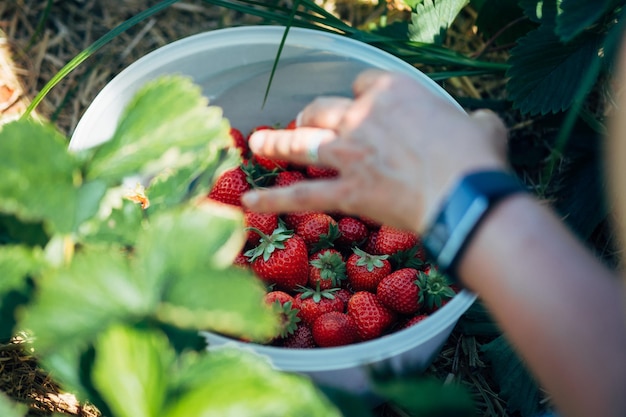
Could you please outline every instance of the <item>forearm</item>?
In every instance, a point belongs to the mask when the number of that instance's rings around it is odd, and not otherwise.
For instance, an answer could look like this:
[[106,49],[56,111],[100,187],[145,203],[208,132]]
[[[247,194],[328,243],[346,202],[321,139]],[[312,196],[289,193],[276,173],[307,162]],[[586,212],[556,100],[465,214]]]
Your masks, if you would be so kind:
[[589,252],[548,208],[542,206],[532,197],[519,195],[507,199],[497,206],[478,229],[459,266],[459,274],[467,287],[478,293],[543,387],[549,391],[560,410],[567,416],[626,416],[626,326],[624,302],[624,290],[620,281]]

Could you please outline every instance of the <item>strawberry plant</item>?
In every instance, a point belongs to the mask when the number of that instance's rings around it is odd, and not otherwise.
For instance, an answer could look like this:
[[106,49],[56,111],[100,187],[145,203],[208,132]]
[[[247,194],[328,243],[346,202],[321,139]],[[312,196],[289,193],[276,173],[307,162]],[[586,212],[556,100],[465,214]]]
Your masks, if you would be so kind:
[[[219,109],[208,105],[199,88],[183,77],[164,77],[147,84],[128,105],[111,140],[93,148],[75,152],[67,149],[67,141],[52,126],[26,118],[4,125],[0,131],[0,266],[3,274],[0,286],[2,340],[20,333],[46,370],[52,373],[65,389],[97,406],[104,416],[117,417],[225,415],[236,411],[237,415],[340,415],[336,407],[306,378],[276,371],[266,361],[250,353],[224,348],[208,352],[199,330],[218,331],[249,340],[268,340],[279,332],[279,315],[263,299],[266,287],[247,269],[231,265],[245,241],[244,217],[238,209],[211,202],[205,195],[220,173],[229,171],[236,163],[228,126]],[[2,416],[24,416],[24,410],[0,397],[0,408]]]

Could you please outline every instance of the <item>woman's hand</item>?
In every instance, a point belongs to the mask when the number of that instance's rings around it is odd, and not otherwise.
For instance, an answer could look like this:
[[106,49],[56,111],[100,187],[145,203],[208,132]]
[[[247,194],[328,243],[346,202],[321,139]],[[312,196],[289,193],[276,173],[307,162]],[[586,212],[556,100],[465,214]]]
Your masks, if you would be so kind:
[[[244,196],[243,203],[252,210],[268,212],[312,211],[341,211],[348,214],[365,216],[382,223],[421,233],[452,184],[466,172],[484,168],[506,169],[506,128],[492,112],[481,111],[468,115],[447,100],[405,75],[370,70],[359,75],[353,86],[354,98],[320,97],[305,108],[298,117],[298,128],[293,130],[262,130],[251,135],[250,146],[254,153],[305,164],[313,163],[338,169],[338,178],[300,182],[289,187],[251,191]],[[319,143],[318,161],[310,161],[310,149]]]

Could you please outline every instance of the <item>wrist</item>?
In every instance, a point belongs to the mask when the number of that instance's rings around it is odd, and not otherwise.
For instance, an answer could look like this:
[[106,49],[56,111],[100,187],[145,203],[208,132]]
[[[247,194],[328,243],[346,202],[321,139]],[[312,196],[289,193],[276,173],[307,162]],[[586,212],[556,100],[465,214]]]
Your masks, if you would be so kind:
[[456,281],[457,267],[467,247],[480,224],[500,201],[508,197],[526,190],[513,174],[500,169],[495,170],[482,170],[471,172],[459,179],[456,184],[451,187],[449,192],[435,212],[422,235],[422,241],[429,259],[444,273]]

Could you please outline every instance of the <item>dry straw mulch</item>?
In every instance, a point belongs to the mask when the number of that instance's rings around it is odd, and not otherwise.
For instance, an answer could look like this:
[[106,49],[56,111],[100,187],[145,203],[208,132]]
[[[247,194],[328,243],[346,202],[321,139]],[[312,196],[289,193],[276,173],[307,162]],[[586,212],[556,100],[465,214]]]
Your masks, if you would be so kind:
[[[23,113],[32,98],[63,66],[97,39],[125,20],[160,2],[156,0],[127,0],[123,1],[95,0],[0,0],[0,123],[11,120]],[[198,0],[179,2],[122,34],[84,63],[51,91],[36,110],[36,115],[52,122],[69,137],[85,109],[104,85],[129,64],[153,50],[173,41],[196,33],[226,27],[258,23],[257,18],[210,5]],[[93,407],[81,405],[72,396],[62,393],[51,377],[37,366],[36,358],[23,348],[20,340],[0,346],[0,390],[17,400],[30,405],[30,415],[50,415],[55,412],[70,416],[95,417],[99,414]],[[481,341],[454,333],[429,371],[442,378],[456,378],[476,392],[482,415],[489,417],[507,416],[505,401],[499,398],[489,378],[488,368],[480,361],[478,352]],[[374,0],[318,0],[320,5],[355,25],[365,25],[384,12],[401,19],[406,12],[401,1],[389,0],[386,11]],[[499,98],[503,94],[504,80],[496,78],[457,78],[449,81],[445,86],[456,95],[477,98]],[[473,34],[474,13],[468,7],[451,32],[450,46],[469,54],[482,51],[490,45]],[[377,411],[381,417],[398,417],[399,411],[383,405]],[[509,115],[505,115],[513,129],[519,121]]]

